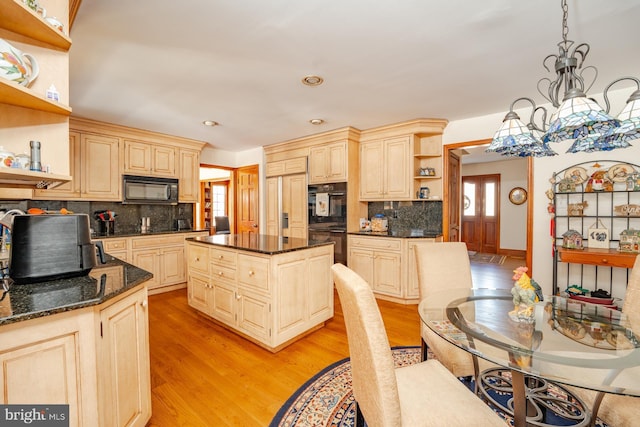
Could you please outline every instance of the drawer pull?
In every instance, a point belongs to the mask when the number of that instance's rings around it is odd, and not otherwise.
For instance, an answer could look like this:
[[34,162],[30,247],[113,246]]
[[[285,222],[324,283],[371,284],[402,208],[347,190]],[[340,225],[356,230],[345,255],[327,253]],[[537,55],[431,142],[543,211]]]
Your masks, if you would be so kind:
[[221,278],[224,274],[222,271],[219,271],[218,274]]
[[609,262],[608,259],[604,258],[602,259],[602,263],[606,263],[605,264]]
[[225,257],[223,255],[219,255],[218,258],[220,260],[221,260]]
[[199,256],[198,258],[197,256],[195,259],[195,262],[199,262],[200,260]]
[[248,272],[248,274],[250,277],[255,275],[255,272],[251,270]]

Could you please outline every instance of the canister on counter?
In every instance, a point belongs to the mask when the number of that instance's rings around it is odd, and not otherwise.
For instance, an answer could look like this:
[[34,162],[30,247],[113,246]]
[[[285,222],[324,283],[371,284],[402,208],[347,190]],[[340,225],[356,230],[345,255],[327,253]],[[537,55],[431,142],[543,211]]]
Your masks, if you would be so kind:
[[382,214],[376,214],[371,220],[371,230],[374,232],[387,232],[388,230],[388,221],[386,217]]

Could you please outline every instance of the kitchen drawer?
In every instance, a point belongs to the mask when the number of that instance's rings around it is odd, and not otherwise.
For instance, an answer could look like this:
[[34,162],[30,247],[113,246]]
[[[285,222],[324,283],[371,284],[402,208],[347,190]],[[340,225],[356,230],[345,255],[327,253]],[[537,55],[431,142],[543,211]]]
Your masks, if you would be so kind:
[[385,250],[400,251],[402,242],[402,240],[397,238],[369,237],[351,236],[350,241],[350,246],[353,248],[365,248],[377,250]]
[[212,281],[225,281],[235,283],[236,277],[236,270],[232,268],[228,268],[211,263],[210,276]]
[[241,285],[269,292],[270,291],[268,278],[269,260],[265,258],[261,258],[242,254],[238,254],[238,267],[237,271],[239,283]]
[[209,249],[207,246],[194,244],[190,244],[188,247],[188,269],[197,271],[208,275],[209,271]]
[[220,266],[224,266],[230,268],[236,268],[237,260],[237,254],[235,251],[219,249],[215,247],[210,249],[210,260],[212,264]]
[[185,237],[183,233],[170,235],[172,234],[154,236],[136,237],[132,237],[132,247],[135,251],[135,249],[159,248],[164,248],[168,246],[179,246],[184,244],[184,239]]
[[127,239],[106,239],[101,242],[103,242],[103,246],[106,252],[110,254],[114,252],[123,251],[127,251]]

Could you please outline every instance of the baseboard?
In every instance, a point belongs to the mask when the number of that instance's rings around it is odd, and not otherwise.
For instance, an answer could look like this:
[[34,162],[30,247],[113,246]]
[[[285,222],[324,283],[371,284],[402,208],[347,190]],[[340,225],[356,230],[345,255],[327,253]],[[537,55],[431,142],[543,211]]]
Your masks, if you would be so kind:
[[505,249],[500,249],[498,252],[499,255],[503,255],[515,258],[519,258],[524,259],[526,258],[526,250]]

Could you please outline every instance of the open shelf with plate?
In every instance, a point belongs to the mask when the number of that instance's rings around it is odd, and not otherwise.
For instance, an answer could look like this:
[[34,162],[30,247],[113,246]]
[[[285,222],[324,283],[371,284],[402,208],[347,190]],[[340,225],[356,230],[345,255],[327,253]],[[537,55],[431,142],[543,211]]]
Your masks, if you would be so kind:
[[[614,161],[600,161],[577,164],[556,173],[552,179],[551,210],[554,214],[551,224],[554,250],[553,287],[554,294],[563,291],[573,284],[591,290],[603,289],[612,294],[623,295],[628,279],[628,270],[632,267],[639,250],[626,244],[626,235],[640,229],[640,166],[626,162]],[[620,250],[621,234],[624,240],[623,244],[624,250]]]

